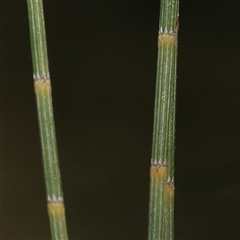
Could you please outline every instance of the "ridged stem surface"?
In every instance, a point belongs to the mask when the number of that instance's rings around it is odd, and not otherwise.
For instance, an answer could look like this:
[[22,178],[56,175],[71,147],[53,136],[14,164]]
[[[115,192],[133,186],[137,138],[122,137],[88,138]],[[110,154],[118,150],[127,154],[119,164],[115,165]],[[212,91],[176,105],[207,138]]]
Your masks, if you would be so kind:
[[64,240],[68,239],[63,198],[60,175],[56,140],[54,120],[53,113],[52,98],[50,76],[48,66],[48,61],[45,28],[43,8],[42,0],[27,0],[30,31],[31,46],[32,54],[33,70],[34,86],[36,98],[40,133],[42,152],[47,199],[47,206],[50,222],[51,234],[53,240]]
[[[178,12],[179,6],[178,0],[162,0],[160,7],[160,16],[158,38],[158,55],[157,66],[156,89],[155,97],[154,120],[151,166],[150,177],[150,190],[149,223],[148,240],[170,240],[174,239],[173,223],[174,219],[174,147],[175,125],[175,112],[176,90],[176,77],[177,55]],[[165,174],[159,174],[163,172]]]

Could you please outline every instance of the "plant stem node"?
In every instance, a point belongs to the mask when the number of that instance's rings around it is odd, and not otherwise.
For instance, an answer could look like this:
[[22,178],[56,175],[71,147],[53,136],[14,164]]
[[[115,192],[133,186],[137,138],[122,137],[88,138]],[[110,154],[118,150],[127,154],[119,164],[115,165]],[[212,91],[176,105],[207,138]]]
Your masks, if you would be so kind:
[[151,168],[150,172],[151,176],[152,177],[156,179],[161,179],[166,178],[167,172],[167,167],[163,165],[161,166],[156,165],[152,165]]
[[48,205],[48,210],[49,214],[53,215],[58,214],[58,215],[62,215],[64,212],[65,211],[63,202],[48,202],[47,207]]
[[35,78],[34,83],[35,92],[41,92],[50,91],[51,89],[51,84],[50,79],[36,79]]
[[158,36],[158,42],[159,46],[168,46],[172,47],[176,45],[176,35],[174,34],[167,33],[169,34],[164,33],[160,33]]

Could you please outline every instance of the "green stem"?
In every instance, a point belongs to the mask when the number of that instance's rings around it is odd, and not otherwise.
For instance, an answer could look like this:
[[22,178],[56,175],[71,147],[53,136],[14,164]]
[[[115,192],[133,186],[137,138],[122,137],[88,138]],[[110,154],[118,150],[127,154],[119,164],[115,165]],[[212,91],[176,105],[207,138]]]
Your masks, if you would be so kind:
[[58,159],[55,129],[53,114],[52,98],[50,76],[48,66],[48,61],[45,28],[43,8],[42,0],[27,0],[28,8],[30,31],[33,68],[34,84],[36,97],[41,141],[44,172],[47,197],[48,214],[49,215],[52,239],[57,240],[67,240],[67,229],[66,224],[62,190]]
[[[174,194],[174,146],[175,124],[175,110],[176,88],[177,39],[178,25],[178,12],[179,4],[178,0],[162,0],[160,10],[159,32],[158,41],[158,56],[157,69],[156,86],[153,135],[152,152],[151,168],[156,170],[151,170],[150,187],[149,229],[148,240],[169,240],[173,239],[173,226]],[[166,171],[165,177],[161,177],[155,173],[164,170]]]
[[27,0],[28,6],[28,11],[30,30],[31,43],[32,55],[33,68],[34,74],[34,78],[40,79],[38,78],[40,78],[44,79],[49,78],[48,57],[47,52],[47,49],[45,27],[44,19],[43,6],[42,0]]

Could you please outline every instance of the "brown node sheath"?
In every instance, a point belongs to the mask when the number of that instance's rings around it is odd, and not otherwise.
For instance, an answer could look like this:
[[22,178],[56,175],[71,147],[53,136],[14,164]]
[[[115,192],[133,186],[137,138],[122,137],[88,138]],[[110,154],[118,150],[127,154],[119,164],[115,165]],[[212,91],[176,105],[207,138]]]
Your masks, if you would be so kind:
[[169,197],[174,197],[175,189],[175,187],[173,183],[168,183],[166,187],[166,195]]
[[51,89],[51,84],[50,79],[35,79],[34,82],[34,88],[36,93],[39,92],[45,92],[45,91],[49,92]]
[[166,178],[167,172],[167,167],[164,165],[160,166],[156,165],[152,165],[150,171],[150,173],[153,178],[157,180],[157,179],[161,179]]
[[50,215],[63,215],[65,211],[64,205],[63,202],[48,202],[47,207],[48,205],[48,211]]
[[164,45],[167,46],[171,47],[175,46],[176,42],[176,36],[175,34],[165,33],[160,33],[158,37],[158,44],[162,46]]

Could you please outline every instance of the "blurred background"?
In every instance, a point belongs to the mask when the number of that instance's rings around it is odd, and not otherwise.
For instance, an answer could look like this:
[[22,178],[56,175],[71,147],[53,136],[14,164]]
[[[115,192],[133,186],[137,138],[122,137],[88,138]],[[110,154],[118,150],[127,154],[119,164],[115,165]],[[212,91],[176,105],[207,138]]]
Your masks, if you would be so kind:
[[[149,173],[151,153],[157,50],[157,39],[159,12],[159,1],[55,1],[45,0],[44,4],[50,69],[53,91],[53,101],[61,171],[70,239],[147,239],[149,184]],[[175,239],[239,239],[239,61],[239,1],[187,1],[181,0],[180,5],[179,50],[178,67],[176,149]],[[33,88],[31,55],[26,0],[2,1],[1,35],[1,124],[1,239],[51,239],[48,222],[35,99]]]

